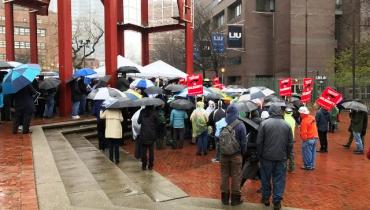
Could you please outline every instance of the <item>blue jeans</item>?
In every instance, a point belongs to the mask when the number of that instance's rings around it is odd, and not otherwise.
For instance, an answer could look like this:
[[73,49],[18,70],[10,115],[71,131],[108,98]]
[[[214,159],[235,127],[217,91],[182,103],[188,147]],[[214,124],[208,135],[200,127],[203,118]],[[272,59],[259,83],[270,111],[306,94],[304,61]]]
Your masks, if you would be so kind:
[[204,132],[198,136],[197,137],[197,145],[198,153],[207,153],[208,134],[207,132],[209,131],[206,131]]
[[355,138],[355,143],[357,148],[356,151],[363,151],[363,146],[361,137],[361,133],[355,132],[353,132],[354,140]]
[[79,113],[80,101],[73,101],[72,104],[72,116],[76,116],[80,114]]
[[302,144],[302,154],[304,166],[306,168],[313,169],[315,168],[316,152],[316,139],[309,139],[311,140],[304,141]]
[[43,115],[45,117],[49,117],[49,118],[53,117],[54,105],[54,96],[47,96],[46,100],[45,107]]
[[262,182],[262,197],[265,199],[269,199],[271,195],[271,180],[272,178],[273,190],[273,203],[275,203],[279,202],[283,199],[283,195],[285,190],[286,174],[286,161],[272,161],[261,159],[260,162],[261,184]]

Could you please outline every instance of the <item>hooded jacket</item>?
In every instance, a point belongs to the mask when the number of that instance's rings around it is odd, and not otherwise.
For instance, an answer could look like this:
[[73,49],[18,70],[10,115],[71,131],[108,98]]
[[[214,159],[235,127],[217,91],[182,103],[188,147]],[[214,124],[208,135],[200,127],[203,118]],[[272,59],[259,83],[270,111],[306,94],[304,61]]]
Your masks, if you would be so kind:
[[142,110],[141,111],[138,120],[138,124],[141,125],[140,133],[139,135],[139,139],[142,144],[150,144],[154,143],[158,136],[158,132],[157,134],[159,122],[158,116],[156,112],[153,108],[154,107],[147,107]]
[[364,118],[362,114],[362,112],[358,111],[353,111],[353,113],[351,115],[351,130],[354,132],[358,133],[362,133],[363,131],[364,122]]
[[[245,126],[244,123],[240,122],[237,126],[234,127],[235,133],[235,137],[238,142],[239,142],[241,150],[240,152],[243,156],[247,151],[247,138],[246,140],[247,131]],[[226,118],[225,118],[227,125],[231,125],[234,121],[238,119],[238,114],[239,114],[237,109],[234,105],[230,105],[227,109],[226,114]]]
[[322,108],[320,108],[316,115],[316,122],[318,131],[325,132],[327,133],[330,120],[330,113],[324,109]]
[[200,135],[204,132],[208,130],[207,123],[208,119],[207,118],[206,113],[204,109],[204,103],[202,102],[197,102],[197,107],[192,113],[190,117],[190,119],[192,123],[192,131],[193,137],[196,137]]
[[284,113],[284,120],[288,123],[291,128],[293,139],[294,139],[295,134],[295,130],[296,122],[294,118],[293,117],[293,113]]
[[293,138],[290,126],[286,123],[282,116],[282,111],[280,107],[275,105],[271,105],[269,111],[270,117],[262,122],[259,128],[257,138],[257,148],[258,156],[266,160],[275,161],[285,161],[292,154],[293,144]]

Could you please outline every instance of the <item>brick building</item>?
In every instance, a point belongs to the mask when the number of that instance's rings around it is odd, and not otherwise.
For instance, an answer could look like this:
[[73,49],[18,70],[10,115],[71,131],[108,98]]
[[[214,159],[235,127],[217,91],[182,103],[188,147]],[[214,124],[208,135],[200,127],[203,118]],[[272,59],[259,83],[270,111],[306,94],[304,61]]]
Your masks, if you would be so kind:
[[[223,64],[225,71],[225,76],[227,83],[248,85],[249,81],[259,78],[283,77],[288,76],[299,78],[305,77],[306,70],[306,41],[305,37],[306,15],[306,0],[253,0],[249,1],[235,0],[201,0],[200,2],[203,8],[210,10],[212,15],[211,20],[213,31],[227,34],[227,24],[241,24],[243,27],[243,49],[239,50],[227,50]],[[307,4],[307,32],[307,70],[308,76],[321,75],[329,75],[333,73],[335,69],[328,69],[328,63],[334,58],[336,46],[335,33],[335,17],[336,7],[335,0],[309,1]]]
[[[39,63],[43,69],[48,69],[52,70],[57,69],[58,63],[58,45],[57,22],[57,14],[49,11],[49,16],[37,16],[37,35],[39,59]],[[14,9],[14,38],[15,56],[17,62],[26,63],[30,62],[30,40],[29,17],[29,10],[24,8],[15,6]],[[4,4],[0,4],[0,60],[5,60],[5,52],[6,48],[5,39],[5,17]]]

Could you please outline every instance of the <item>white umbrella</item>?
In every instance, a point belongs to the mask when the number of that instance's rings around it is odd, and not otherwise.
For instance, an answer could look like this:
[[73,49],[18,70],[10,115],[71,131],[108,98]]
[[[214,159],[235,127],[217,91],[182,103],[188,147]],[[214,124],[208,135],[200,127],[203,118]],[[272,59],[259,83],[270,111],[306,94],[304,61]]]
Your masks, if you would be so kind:
[[111,98],[127,98],[127,97],[124,93],[117,89],[108,87],[104,87],[96,89],[90,93],[87,97],[88,99],[97,100],[105,100]]

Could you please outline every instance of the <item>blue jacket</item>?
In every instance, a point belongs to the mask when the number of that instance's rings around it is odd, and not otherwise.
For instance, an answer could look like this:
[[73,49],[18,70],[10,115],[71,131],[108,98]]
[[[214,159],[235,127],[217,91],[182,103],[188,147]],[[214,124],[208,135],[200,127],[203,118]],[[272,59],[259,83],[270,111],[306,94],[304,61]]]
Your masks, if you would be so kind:
[[3,99],[2,88],[2,84],[0,84],[0,107],[1,109],[4,105]]
[[[241,122],[234,128],[235,132],[235,136],[238,141],[240,145],[241,151],[240,151],[242,155],[246,153],[247,149],[247,137],[246,139],[247,132],[246,128],[243,122]],[[234,105],[230,105],[232,106],[229,106],[226,112],[226,123],[229,125],[233,123],[237,118],[238,120],[238,114],[239,114],[237,109]]]
[[225,118],[222,118],[222,119],[217,122],[216,121],[216,125],[215,128],[216,126],[215,136],[218,137],[220,136],[220,133],[223,128],[227,126],[227,122],[226,122]]
[[187,113],[185,111],[181,110],[174,109],[171,111],[170,120],[170,125],[174,128],[185,128],[185,124],[184,120],[188,118]]
[[324,132],[328,131],[328,128],[330,120],[330,113],[324,109],[320,108],[316,115],[316,119],[317,127],[318,131]]

